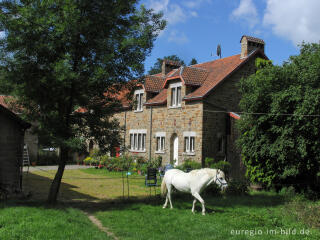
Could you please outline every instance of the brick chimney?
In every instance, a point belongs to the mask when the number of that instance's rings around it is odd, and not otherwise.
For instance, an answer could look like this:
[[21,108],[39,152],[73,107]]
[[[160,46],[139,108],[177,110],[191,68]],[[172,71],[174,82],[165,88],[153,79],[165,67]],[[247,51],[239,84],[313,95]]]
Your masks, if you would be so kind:
[[265,42],[261,39],[249,36],[243,35],[240,41],[241,45],[241,54],[240,58],[245,58],[252,52],[257,49],[262,49],[260,50],[264,53]]
[[170,59],[164,59],[162,65],[162,75],[163,77],[167,75],[168,73],[174,69],[178,68],[182,65],[181,62],[169,60]]

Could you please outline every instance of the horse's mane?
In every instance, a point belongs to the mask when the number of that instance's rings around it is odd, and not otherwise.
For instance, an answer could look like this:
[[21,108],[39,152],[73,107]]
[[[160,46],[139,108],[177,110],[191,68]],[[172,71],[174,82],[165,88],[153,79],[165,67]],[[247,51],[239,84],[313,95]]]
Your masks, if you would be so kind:
[[192,175],[202,175],[207,174],[211,176],[213,176],[217,174],[217,169],[205,168],[201,168],[203,169],[198,169],[190,171],[189,173]]

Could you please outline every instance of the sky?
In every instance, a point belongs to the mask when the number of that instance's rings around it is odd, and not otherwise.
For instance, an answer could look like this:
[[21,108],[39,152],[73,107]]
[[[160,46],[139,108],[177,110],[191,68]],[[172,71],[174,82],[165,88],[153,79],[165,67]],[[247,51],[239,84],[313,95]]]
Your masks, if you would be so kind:
[[198,63],[210,61],[217,59],[216,52],[217,45],[220,44],[222,51],[222,57],[224,57],[240,54],[240,40],[242,35],[249,35],[263,39],[266,43],[265,52],[269,59],[273,60],[274,64],[281,65],[283,62],[288,60],[289,56],[299,54],[299,45],[303,42],[319,42],[320,38],[320,0],[179,0],[143,0],[139,2],[148,8],[152,8],[156,12],[162,11],[167,22],[167,26],[165,30],[161,32],[154,44],[151,54],[145,61],[145,71],[147,72],[157,59],[169,55],[176,54],[188,64],[192,58],[196,58]]

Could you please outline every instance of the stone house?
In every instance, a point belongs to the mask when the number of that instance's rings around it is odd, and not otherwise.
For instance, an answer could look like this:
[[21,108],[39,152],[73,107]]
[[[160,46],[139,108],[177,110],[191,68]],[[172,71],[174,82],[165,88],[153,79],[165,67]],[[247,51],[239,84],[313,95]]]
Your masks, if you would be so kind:
[[22,162],[25,130],[31,127],[31,124],[24,121],[15,114],[0,104],[0,170],[0,187],[2,190],[4,189],[10,193],[20,192],[22,187]]
[[236,55],[190,66],[181,66],[179,62],[164,60],[161,73],[145,77],[144,84],[137,85],[134,95],[134,108],[124,105],[122,110],[114,115],[125,129],[123,136],[123,145],[127,147],[130,154],[150,159],[162,156],[163,164],[172,163],[179,165],[187,159],[191,159],[203,163],[206,157],[212,157],[218,160],[227,160],[232,164],[231,174],[235,177],[244,172],[241,163],[240,154],[235,145],[237,134],[235,127],[235,121],[241,117],[235,113],[239,111],[239,102],[241,98],[237,85],[240,79],[256,72],[255,59],[259,57],[267,59],[264,53],[264,40],[248,36],[241,36],[241,53]]
[[[35,163],[38,159],[38,136],[32,132],[32,128],[28,128],[30,129],[26,129],[24,136],[24,143],[27,144],[30,161],[31,162],[35,161]],[[18,110],[12,108],[14,107],[10,106],[10,100],[14,99],[13,98],[12,96],[2,95],[0,95],[0,105],[12,111],[17,115],[19,115]]]

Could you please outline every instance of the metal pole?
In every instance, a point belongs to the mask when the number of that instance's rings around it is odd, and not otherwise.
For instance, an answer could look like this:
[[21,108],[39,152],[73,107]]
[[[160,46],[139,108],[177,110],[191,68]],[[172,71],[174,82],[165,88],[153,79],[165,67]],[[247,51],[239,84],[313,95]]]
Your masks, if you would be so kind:
[[150,137],[149,142],[149,163],[151,160],[151,150],[152,136],[152,106],[150,106],[150,134],[149,139]]

